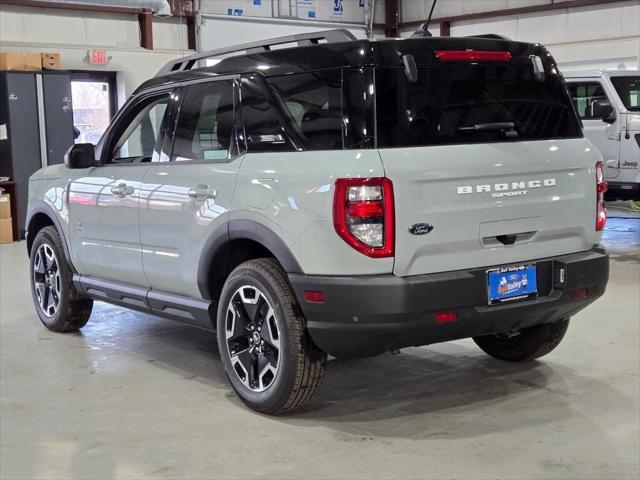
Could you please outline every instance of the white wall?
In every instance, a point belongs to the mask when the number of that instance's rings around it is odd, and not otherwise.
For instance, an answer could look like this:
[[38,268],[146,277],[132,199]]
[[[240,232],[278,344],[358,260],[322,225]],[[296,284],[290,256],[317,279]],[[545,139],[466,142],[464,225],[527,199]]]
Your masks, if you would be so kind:
[[333,0],[210,0],[201,0],[201,9],[202,13],[249,17],[287,17],[300,19],[331,22],[364,23],[364,13],[366,1],[354,0],[342,0],[342,11],[337,11],[333,8],[337,5]]
[[[294,20],[287,21],[268,19],[228,17],[216,16],[204,16],[200,32],[201,50],[209,50],[237,44],[263,40],[276,37],[302,33],[306,33],[333,28],[345,27],[358,38],[366,38],[364,25],[358,28],[351,25],[329,25],[316,22],[306,22]],[[237,36],[240,30],[242,34],[241,39]]]
[[[39,9],[7,6],[1,5],[0,10],[0,51],[13,51],[38,52],[44,51],[61,53],[61,69],[95,70],[100,71],[117,71],[118,77],[120,100],[129,95],[138,85],[152,76],[168,61],[185,54],[194,53],[187,50],[186,27],[177,20],[154,18],[153,27],[154,51],[149,51],[140,47],[140,37],[138,21],[135,15],[126,15],[47,9]],[[111,59],[107,66],[89,66],[86,61],[87,50],[96,48],[105,50]]]

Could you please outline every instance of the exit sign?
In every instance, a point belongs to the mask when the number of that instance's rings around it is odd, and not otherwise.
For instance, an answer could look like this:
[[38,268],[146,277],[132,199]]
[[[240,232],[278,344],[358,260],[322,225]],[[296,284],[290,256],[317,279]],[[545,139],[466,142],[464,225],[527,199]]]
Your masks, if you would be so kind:
[[108,62],[108,58],[105,50],[98,50],[94,49],[89,51],[89,63],[93,65],[106,65]]

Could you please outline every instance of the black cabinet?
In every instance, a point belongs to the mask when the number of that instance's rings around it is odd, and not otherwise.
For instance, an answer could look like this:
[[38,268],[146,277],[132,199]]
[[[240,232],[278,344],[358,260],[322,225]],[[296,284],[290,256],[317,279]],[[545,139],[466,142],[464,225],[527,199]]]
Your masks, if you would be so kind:
[[41,167],[40,137],[38,117],[38,104],[36,82],[36,74],[29,72],[1,72],[0,80],[0,176],[8,176],[17,183],[18,196],[17,201],[18,223],[20,230],[20,237],[24,237],[28,194],[28,178]]
[[70,75],[66,72],[0,72],[0,176],[10,177],[17,183],[18,197],[17,211],[21,239],[25,233],[25,223],[28,201],[28,181],[30,176],[44,165],[63,163],[65,150],[74,142]]

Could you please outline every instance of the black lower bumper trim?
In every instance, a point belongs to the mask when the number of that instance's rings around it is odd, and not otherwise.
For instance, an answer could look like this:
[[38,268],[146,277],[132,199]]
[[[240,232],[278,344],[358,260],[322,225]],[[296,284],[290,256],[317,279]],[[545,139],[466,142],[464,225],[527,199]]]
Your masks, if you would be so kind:
[[[339,277],[289,274],[290,280],[307,321],[307,327],[315,343],[324,351],[338,357],[351,357],[375,355],[391,349],[428,344],[507,331],[560,320],[572,316],[603,294],[608,280],[609,260],[604,248],[596,247],[590,251],[526,262],[537,264],[538,299],[488,307],[486,268],[407,277],[388,275]],[[325,292],[325,301],[321,303],[304,302],[304,290],[319,290]],[[456,311],[458,320],[437,324],[435,314],[444,311]],[[587,297],[573,301],[568,294],[578,289],[587,289]]]

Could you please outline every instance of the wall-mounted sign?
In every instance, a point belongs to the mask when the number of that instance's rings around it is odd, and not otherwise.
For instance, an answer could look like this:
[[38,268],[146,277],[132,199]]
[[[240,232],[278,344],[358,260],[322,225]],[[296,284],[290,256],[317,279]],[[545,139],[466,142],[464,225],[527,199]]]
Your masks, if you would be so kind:
[[97,49],[92,49],[87,52],[87,63],[94,65],[104,65],[108,64],[111,57],[108,57],[106,51]]

